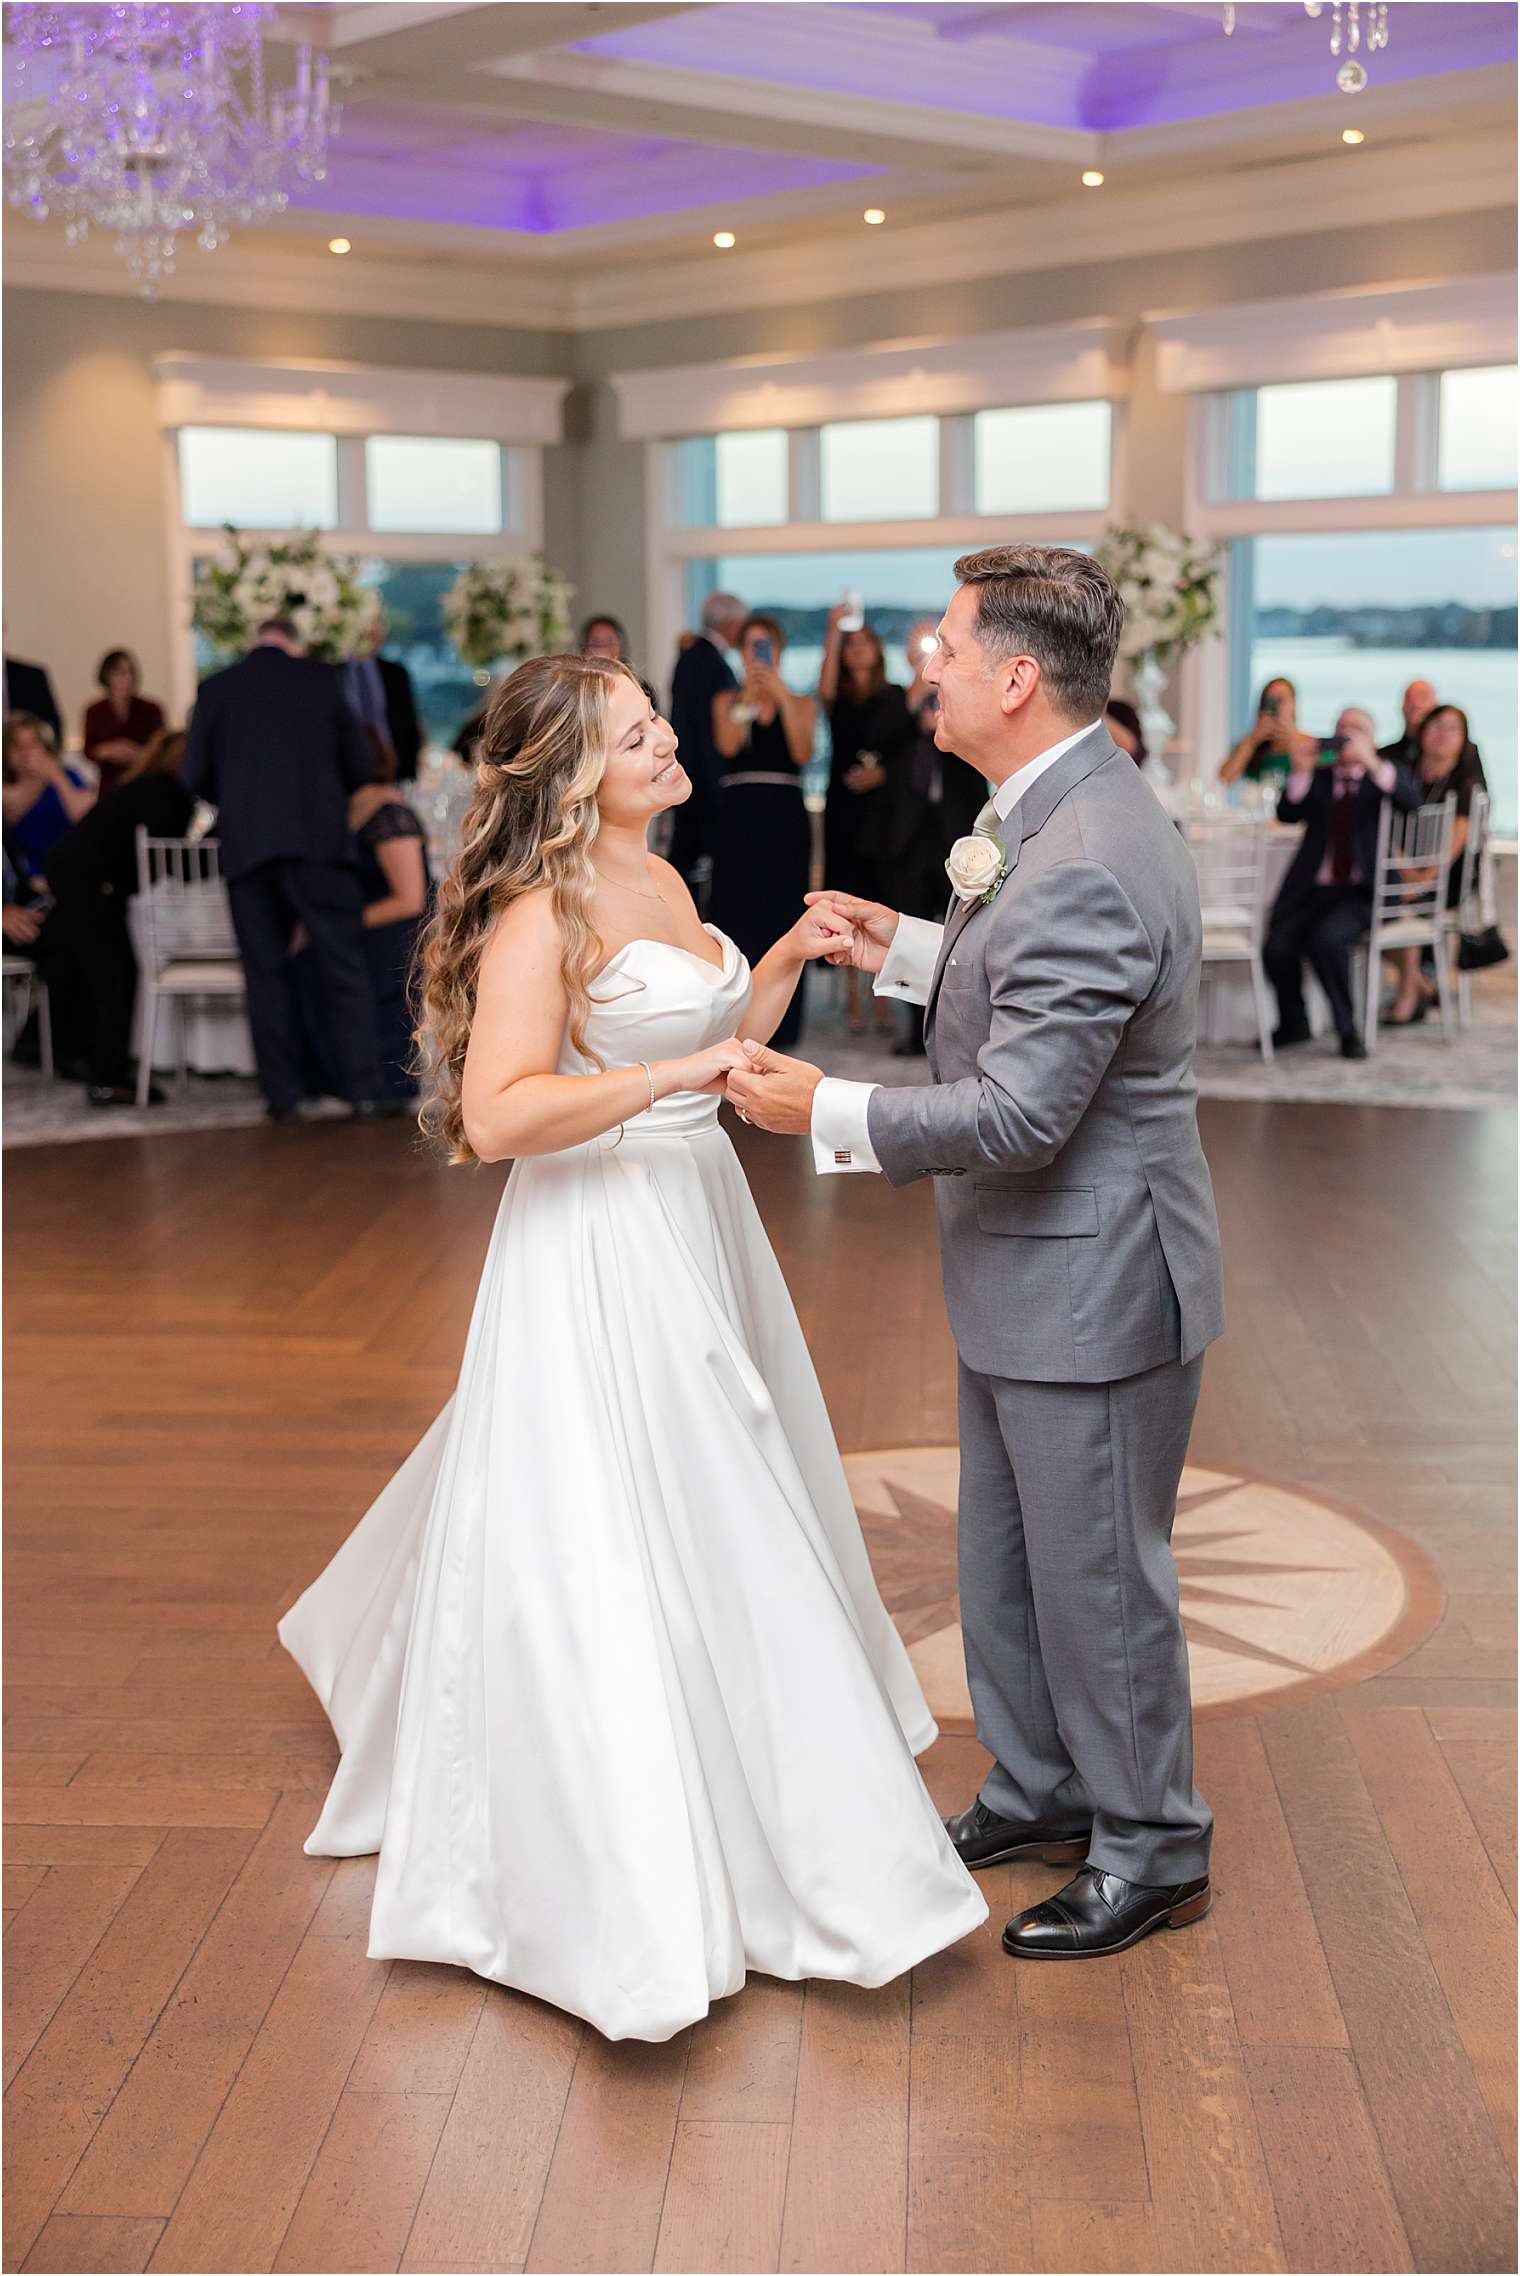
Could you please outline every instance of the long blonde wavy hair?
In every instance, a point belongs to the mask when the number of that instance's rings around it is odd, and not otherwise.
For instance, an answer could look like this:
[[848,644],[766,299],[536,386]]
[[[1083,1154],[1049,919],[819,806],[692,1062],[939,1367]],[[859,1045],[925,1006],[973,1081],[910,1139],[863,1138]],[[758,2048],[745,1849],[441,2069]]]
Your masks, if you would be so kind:
[[561,970],[569,1000],[569,1033],[576,1050],[599,1064],[584,1042],[601,945],[589,913],[596,880],[589,852],[600,827],[596,796],[607,761],[609,701],[619,679],[638,680],[626,665],[611,660],[567,654],[530,659],[499,684],[488,703],[477,749],[477,787],[462,828],[461,850],[439,889],[419,958],[415,1033],[421,1082],[420,1126],[456,1164],[476,1160],[462,1123],[462,1074],[474,1015],[481,956],[497,918],[516,898],[547,884],[562,943]]

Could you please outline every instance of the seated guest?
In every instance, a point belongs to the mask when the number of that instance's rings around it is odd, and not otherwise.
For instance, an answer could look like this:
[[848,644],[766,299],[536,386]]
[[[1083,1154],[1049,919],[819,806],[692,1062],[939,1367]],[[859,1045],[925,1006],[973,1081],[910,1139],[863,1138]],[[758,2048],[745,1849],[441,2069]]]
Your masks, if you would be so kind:
[[1273,909],[1263,954],[1264,966],[1277,994],[1280,1023],[1272,1041],[1279,1050],[1308,1042],[1310,1031],[1303,995],[1303,961],[1307,958],[1329,1002],[1345,1059],[1364,1059],[1367,1050],[1357,1030],[1350,985],[1350,956],[1369,925],[1382,803],[1388,797],[1402,812],[1414,809],[1421,800],[1410,772],[1376,753],[1372,716],[1360,707],[1346,707],[1339,716],[1334,737],[1316,749],[1313,761],[1298,752],[1278,805],[1279,822],[1304,825],[1304,834]]
[[1296,691],[1292,682],[1280,675],[1268,681],[1262,689],[1255,722],[1229,753],[1219,770],[1219,780],[1226,785],[1243,778],[1254,782],[1287,776],[1295,755],[1295,737],[1299,734],[1296,717]]
[[123,648],[108,652],[98,667],[97,681],[105,693],[85,711],[81,741],[85,758],[95,765],[99,773],[98,795],[103,796],[140,766],[164,726],[164,713],[157,703],[141,696],[139,671],[135,658]]
[[618,619],[606,613],[599,613],[587,618],[580,633],[580,650],[583,655],[615,662],[628,662],[629,655],[626,631]]
[[[196,803],[178,775],[187,738],[178,733],[161,735],[109,797],[97,804],[51,848],[47,878],[55,901],[37,948],[37,963],[52,990],[55,979],[78,984],[88,1021],[89,1103],[98,1109],[134,1104],[129,1051],[138,972],[128,925],[128,904],[138,884],[136,832],[141,825],[154,837],[181,837],[188,827]],[[163,1103],[163,1092],[150,1088],[149,1104]]]
[[55,750],[61,746],[63,739],[62,720],[48,672],[44,666],[7,655],[3,659],[4,681],[3,713],[7,717],[20,713],[34,714],[50,730]]
[[1407,685],[1402,698],[1402,711],[1405,725],[1403,734],[1389,744],[1380,747],[1378,755],[1394,759],[1400,765],[1413,768],[1417,762],[1419,743],[1419,728],[1426,717],[1435,709],[1437,700],[1433,683],[1418,677]]
[[1104,722],[1114,743],[1131,757],[1139,768],[1143,768],[1148,756],[1139,715],[1134,706],[1124,699],[1110,698],[1105,710]]
[[44,876],[50,849],[66,830],[94,806],[96,792],[75,778],[58,759],[49,729],[37,715],[22,712],[5,720],[0,751],[0,809],[31,877]]
[[[415,1096],[416,1081],[412,1066],[412,1017],[409,984],[419,938],[430,912],[432,888],[422,827],[409,803],[388,784],[361,786],[349,798],[349,821],[359,856],[365,947],[373,987],[386,1094],[399,1100]],[[311,949],[303,946],[294,957],[293,972],[307,1044],[308,1078],[312,1092],[340,1096],[334,1060]]]
[[[1438,704],[1423,716],[1416,731],[1414,777],[1421,805],[1436,805],[1455,794],[1456,804],[1446,896],[1447,908],[1457,908],[1474,792],[1487,787],[1479,753],[1471,738],[1467,714],[1453,704]],[[1417,1024],[1438,994],[1433,981],[1423,977],[1422,958],[1428,953],[1413,947],[1396,952],[1400,983],[1388,1023],[1397,1026]]]

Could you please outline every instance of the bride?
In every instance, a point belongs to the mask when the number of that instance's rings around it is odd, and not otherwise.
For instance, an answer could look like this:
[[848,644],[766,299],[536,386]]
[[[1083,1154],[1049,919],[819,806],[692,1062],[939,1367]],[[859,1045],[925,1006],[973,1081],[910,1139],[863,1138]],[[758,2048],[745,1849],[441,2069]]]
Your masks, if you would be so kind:
[[880,1601],[798,1319],[717,1111],[724,1075],[779,1022],[807,960],[843,946],[842,921],[825,908],[804,915],[751,972],[731,941],[701,922],[678,874],[644,850],[649,822],[691,793],[671,732],[626,667],[574,656],[526,663],[493,696],[479,747],[479,786],[427,940],[423,994],[424,1122],[456,1162],[511,1160],[453,1399],[279,1630],[331,1717],[342,1758],[307,1851],[327,1856],[379,1852],[369,1954],[450,1962],[555,2003],[614,2038],[668,2039],[757,1972],[881,1985],[980,1924],[987,1908],[948,1840],[912,1760],[937,1734],[904,1649]]

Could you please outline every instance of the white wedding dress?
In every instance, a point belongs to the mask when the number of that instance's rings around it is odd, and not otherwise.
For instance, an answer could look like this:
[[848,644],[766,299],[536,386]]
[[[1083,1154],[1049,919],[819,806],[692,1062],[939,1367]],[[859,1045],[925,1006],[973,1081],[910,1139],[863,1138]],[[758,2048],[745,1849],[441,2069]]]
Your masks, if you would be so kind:
[[[988,1908],[953,1851],[912,1760],[937,1734],[905,1650],[879,1598],[818,1384],[787,1290],[712,1098],[678,1093],[604,1139],[515,1165],[502,1196],[454,1397],[347,1541],[278,1627],[330,1715],[343,1755],[307,1851],[327,1856],[379,1852],[370,1955],[453,1962],[582,2016],[610,2038],[665,2040],[742,1986],[747,1971],[880,1985],[979,1925]],[[686,1054],[733,1033],[750,988],[749,969],[732,943],[709,927],[723,964],[655,940],[631,942],[597,976],[588,1039],[609,1067]],[[588,1071],[566,1040],[560,1072]]]

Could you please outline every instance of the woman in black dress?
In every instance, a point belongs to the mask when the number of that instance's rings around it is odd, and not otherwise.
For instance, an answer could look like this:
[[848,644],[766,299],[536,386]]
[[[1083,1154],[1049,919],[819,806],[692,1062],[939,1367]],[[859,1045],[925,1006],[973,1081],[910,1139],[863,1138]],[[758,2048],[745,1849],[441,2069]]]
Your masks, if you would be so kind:
[[[412,1020],[409,981],[419,935],[430,914],[432,891],[423,827],[397,787],[373,782],[354,792],[349,801],[349,823],[357,850],[363,901],[364,946],[374,995],[381,1060],[388,1095],[407,1099],[415,1095],[417,1081],[412,1071]],[[338,1096],[336,1060],[309,947],[302,945],[292,959],[292,973],[306,1044],[306,1080],[312,1092]]]
[[[830,612],[817,692],[831,728],[831,763],[824,823],[825,883],[870,901],[883,899],[882,859],[888,850],[885,840],[890,780],[906,766],[914,732],[903,689],[888,681],[881,637],[865,623],[845,631],[840,623],[848,604],[841,602]],[[859,974],[847,971],[847,1020],[852,1033],[865,1029]],[[875,1008],[877,1029],[891,1034],[894,1024],[892,1003],[878,999]]]
[[[1487,787],[1479,752],[1471,737],[1467,714],[1455,704],[1442,703],[1430,711],[1415,730],[1415,773],[1424,805],[1439,805],[1449,796],[1455,796],[1456,806],[1446,893],[1447,908],[1457,909],[1474,793]],[[1438,997],[1431,951],[1413,947],[1396,952],[1399,981],[1397,995],[1384,1024],[1397,1027],[1418,1024]],[[1418,889],[1419,879],[1413,875],[1408,881]],[[1427,885],[1434,872],[1426,872],[1423,879]]]
[[[811,755],[816,715],[814,699],[792,693],[778,669],[784,643],[780,626],[769,616],[751,615],[738,639],[745,672],[739,688],[721,691],[713,700],[713,732],[722,771],[709,912],[712,923],[727,934],[753,965],[795,920],[810,883],[811,827],[802,794],[800,771]],[[800,985],[771,1040],[778,1050],[789,1050],[801,1029],[803,994]]]

